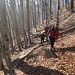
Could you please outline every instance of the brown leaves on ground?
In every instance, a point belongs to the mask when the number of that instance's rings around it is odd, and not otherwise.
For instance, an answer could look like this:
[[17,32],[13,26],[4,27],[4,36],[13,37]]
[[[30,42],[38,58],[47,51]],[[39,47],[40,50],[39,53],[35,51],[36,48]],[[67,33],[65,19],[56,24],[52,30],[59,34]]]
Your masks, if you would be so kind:
[[[59,33],[60,32],[58,41],[56,41],[55,46],[54,44],[55,50],[54,49],[55,54],[59,57],[57,58],[52,58],[54,57],[50,58],[46,58],[45,55],[45,51],[41,49],[44,48],[50,48],[50,45],[49,44],[45,44],[36,49],[32,54],[30,58],[26,59],[25,59],[19,63],[20,64],[16,67],[15,71],[16,75],[75,75],[75,17],[73,16],[72,15],[71,19],[67,19],[67,22],[62,25],[61,24],[59,29],[60,29]],[[34,42],[38,44],[40,40],[41,39],[37,38],[33,40],[36,41]],[[39,27],[42,28],[42,25]],[[1,71],[0,74],[1,75]]]
[[[71,17],[73,18],[69,20],[68,18],[67,22],[63,25],[60,25],[60,33],[59,40],[55,43],[54,47],[55,47],[54,53],[55,51],[55,54],[59,57],[57,58],[46,58],[45,55],[45,51],[42,50],[42,48],[50,48],[50,45],[44,45],[35,50],[32,54],[34,55],[34,54],[36,55],[37,54],[39,55],[30,58],[30,59],[22,61],[19,66],[15,69],[16,75],[75,75],[75,24],[74,19],[75,17]],[[38,38],[37,40],[35,40],[37,43]]]
[[38,55],[36,58],[35,56],[26,61],[25,59],[21,64],[20,62],[20,66],[19,64],[18,68],[15,69],[16,73],[16,75],[52,75],[50,74],[57,75],[74,75],[75,73],[75,41],[74,43],[75,37],[72,36],[75,36],[75,34],[71,34],[71,35],[68,36],[70,37],[65,38],[62,40],[60,40],[61,38],[59,40],[61,41],[57,41],[55,44],[55,49],[56,47],[55,52],[55,54],[59,57],[57,58],[46,58],[45,55],[45,51],[42,50],[42,47],[45,48],[43,47],[48,48],[51,46],[49,45],[44,45],[40,47],[33,52],[33,54],[38,54]]

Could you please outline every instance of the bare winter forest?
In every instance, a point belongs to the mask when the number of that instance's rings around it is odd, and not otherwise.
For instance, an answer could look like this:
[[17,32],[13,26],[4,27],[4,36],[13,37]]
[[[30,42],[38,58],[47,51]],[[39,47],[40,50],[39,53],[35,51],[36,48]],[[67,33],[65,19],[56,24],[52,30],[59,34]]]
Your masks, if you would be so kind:
[[[75,75],[75,0],[0,0],[0,75]],[[59,33],[58,40],[55,41],[53,50],[51,47],[51,43],[49,41],[49,39],[46,39],[46,31],[48,31],[48,29],[45,30],[45,28],[49,28],[53,25],[55,25],[59,28],[58,33]],[[44,43],[41,43],[41,37],[44,32]]]

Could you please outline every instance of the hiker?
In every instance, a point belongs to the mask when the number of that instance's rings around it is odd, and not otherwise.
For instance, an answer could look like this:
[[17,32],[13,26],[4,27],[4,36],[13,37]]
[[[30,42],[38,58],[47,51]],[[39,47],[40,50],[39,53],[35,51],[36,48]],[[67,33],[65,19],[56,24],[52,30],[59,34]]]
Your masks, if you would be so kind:
[[40,37],[41,41],[41,45],[42,44],[44,43],[45,33],[43,33],[45,32],[41,33],[39,37]]
[[44,28],[45,32],[46,35],[49,29],[49,27],[48,26]]
[[47,29],[46,37],[47,35],[46,41],[48,42],[49,39],[48,39],[50,35],[49,33],[51,32],[54,26],[55,25],[51,25],[49,29]]
[[51,44],[51,48],[53,51],[54,45],[55,40],[59,39],[58,38],[58,27],[54,27],[54,24],[50,29],[48,33],[46,35],[46,39],[48,39],[48,35],[50,35],[49,38]]

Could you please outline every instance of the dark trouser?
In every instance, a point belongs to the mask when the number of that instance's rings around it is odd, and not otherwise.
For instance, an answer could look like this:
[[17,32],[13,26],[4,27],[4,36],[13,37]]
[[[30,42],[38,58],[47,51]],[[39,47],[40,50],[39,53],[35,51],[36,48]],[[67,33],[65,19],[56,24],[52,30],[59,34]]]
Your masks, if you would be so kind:
[[41,37],[41,44],[45,43],[44,42],[44,37]]
[[54,38],[50,36],[49,40],[50,39],[51,46],[53,49],[54,46],[55,38]]

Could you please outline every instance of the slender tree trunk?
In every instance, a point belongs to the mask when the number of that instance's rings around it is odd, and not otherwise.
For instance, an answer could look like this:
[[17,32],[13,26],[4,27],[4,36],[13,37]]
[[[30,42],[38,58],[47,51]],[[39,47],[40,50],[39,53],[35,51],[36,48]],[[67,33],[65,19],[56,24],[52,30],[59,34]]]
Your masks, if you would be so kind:
[[42,24],[44,20],[44,4],[43,0],[42,1]]
[[68,1],[68,10],[69,8],[69,0]]
[[12,27],[10,23],[11,22],[8,14],[7,14],[9,27],[9,37],[12,50],[10,51],[13,53],[15,49],[14,48],[13,43],[12,32]]
[[46,10],[46,26],[48,26],[48,17],[47,8],[47,4],[46,0],[45,0],[45,4]]
[[46,19],[46,9],[45,0],[43,3],[44,15],[44,19]]
[[57,16],[57,23],[56,24],[59,28],[59,14],[60,7],[59,3],[60,5],[59,0],[58,1],[58,5]]
[[34,21],[35,19],[34,23],[36,30],[37,33],[37,29],[36,18],[36,9],[35,0],[34,1]]
[[58,0],[58,10],[60,10],[60,0]]
[[38,23],[40,23],[40,16],[39,5],[39,0],[37,0],[38,12]]
[[62,0],[63,6],[64,8],[64,0]]
[[22,24],[23,29],[23,33],[25,46],[26,48],[26,34],[24,24],[24,11],[23,4],[23,0],[20,0],[21,8],[21,12],[22,18],[22,22],[23,26]]
[[28,32],[28,43],[30,46],[31,42],[30,35],[30,30],[29,19],[29,0],[26,0],[26,4],[27,10],[27,20]]
[[0,42],[0,70],[1,70],[3,66],[1,65],[3,64],[2,57],[2,51],[1,44],[1,40]]
[[65,0],[66,8],[67,10],[68,8],[68,0]]
[[71,0],[71,12],[74,12],[74,0]]
[[50,0],[50,19],[53,19],[51,18],[52,10],[52,0]]
[[33,21],[33,25],[35,28],[34,17],[34,1],[32,0],[33,5],[32,3],[32,9]]

